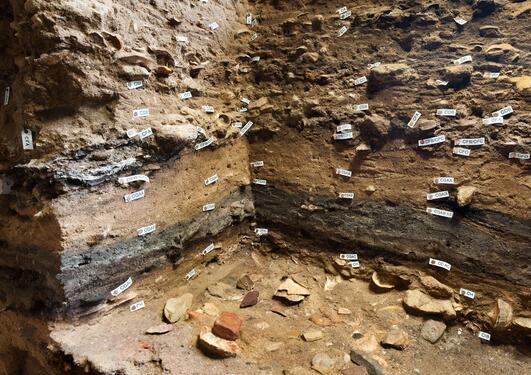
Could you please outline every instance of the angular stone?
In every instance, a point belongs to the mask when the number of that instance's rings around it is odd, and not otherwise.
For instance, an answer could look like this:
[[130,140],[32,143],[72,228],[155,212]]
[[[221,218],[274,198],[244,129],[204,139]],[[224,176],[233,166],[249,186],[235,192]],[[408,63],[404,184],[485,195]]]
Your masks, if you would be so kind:
[[325,353],[317,353],[312,359],[312,368],[318,372],[323,375],[331,375],[335,373],[335,369],[336,361],[327,354]]
[[164,315],[167,320],[171,323],[177,322],[181,320],[185,317],[187,311],[190,307],[193,299],[193,294],[188,293],[176,298],[172,298],[167,300],[164,308]]
[[399,350],[403,350],[408,344],[408,336],[402,329],[395,325],[393,325],[390,330],[385,337],[381,342],[381,345],[385,348],[393,348]]
[[403,301],[404,305],[413,312],[420,314],[442,316],[445,318],[456,318],[456,313],[450,300],[435,299],[419,290],[408,290]]
[[491,25],[486,25],[479,28],[479,33],[481,37],[489,37],[496,38],[501,36],[500,30],[499,27]]
[[141,66],[135,65],[122,65],[121,70],[122,76],[126,78],[131,80],[138,79],[145,79],[149,77],[150,76],[150,72],[145,68]]
[[457,195],[457,201],[459,206],[462,207],[470,205],[472,201],[473,196],[477,190],[477,188],[472,186],[461,186],[458,188]]
[[494,314],[495,319],[494,320],[494,327],[497,329],[504,329],[508,327],[512,323],[513,315],[513,310],[511,305],[498,297],[497,301]]
[[233,341],[239,338],[242,321],[238,314],[231,312],[223,312],[218,318],[215,322],[212,331],[215,335],[224,339]]
[[245,274],[237,281],[237,288],[245,290],[252,290],[254,287],[254,282],[249,275]]
[[351,349],[350,356],[351,361],[358,366],[362,366],[366,368],[369,375],[388,375],[375,360],[368,355],[364,352],[356,349]]
[[430,35],[426,37],[425,37],[423,41],[423,47],[428,50],[433,50],[437,49],[441,47],[443,43],[443,41],[439,36],[435,35]]
[[268,343],[265,345],[265,349],[267,352],[271,352],[276,351],[282,348],[284,344],[281,342],[270,342],[272,343]]
[[257,304],[258,302],[259,292],[257,291],[252,291],[248,293],[247,293],[240,304],[240,308],[244,308],[253,306]]
[[513,320],[513,324],[518,327],[524,330],[524,331],[531,332],[531,318],[522,317],[518,317]]
[[322,30],[322,26],[324,22],[325,19],[323,15],[317,14],[319,15],[315,15],[312,19],[312,30],[315,31],[320,31]]
[[375,271],[372,275],[371,279],[373,286],[374,286],[378,289],[383,290],[389,290],[394,289],[395,285],[393,278],[384,274],[379,274],[379,273]]
[[216,317],[219,315],[220,311],[217,306],[212,303],[205,303],[202,308],[203,312],[208,315],[211,316]]
[[352,366],[342,370],[341,373],[341,375],[369,375],[369,374],[366,368],[362,366],[356,365],[352,365]]
[[499,44],[495,44],[488,47],[485,52],[487,61],[495,61],[501,63],[511,63],[515,61],[519,58],[521,51],[515,48],[511,45],[507,43],[503,43]]
[[350,310],[346,308],[339,308],[338,310],[338,314],[341,315],[350,315],[352,314],[351,310]]
[[208,286],[207,290],[210,295],[224,299],[226,299],[229,291],[233,289],[230,285],[220,282],[217,283],[209,286]]
[[428,293],[432,296],[438,298],[444,298],[442,299],[450,298],[453,294],[453,289],[446,285],[440,282],[432,276],[421,276],[420,281],[423,286]]
[[288,278],[283,282],[281,284],[277,289],[277,291],[284,291],[289,295],[309,296],[310,292],[305,288],[299,284],[295,282],[290,278]]
[[319,59],[319,54],[315,52],[306,52],[300,56],[300,60],[306,63],[316,63]]
[[159,334],[164,334],[172,331],[174,327],[172,324],[162,324],[155,326],[151,327],[146,330],[146,334],[158,335]]
[[391,86],[404,85],[415,77],[415,71],[407,65],[402,63],[397,63],[393,64],[383,64],[372,69],[368,79],[369,83],[368,87],[370,91],[374,92]]
[[469,84],[472,74],[473,70],[473,66],[469,64],[462,64],[460,65],[452,65],[445,68],[444,76],[444,80],[448,81],[448,86],[454,88],[460,88],[464,87]]
[[391,126],[390,120],[377,114],[373,114],[363,119],[360,125],[360,132],[363,137],[375,137],[380,138],[388,134]]
[[201,328],[198,341],[198,346],[206,353],[218,357],[226,358],[227,357],[234,357],[242,351],[236,343],[231,341],[225,340],[214,335],[209,329],[209,328],[205,326]]
[[442,322],[434,320],[427,320],[424,324],[421,330],[421,337],[427,341],[433,344],[437,342],[443,334],[446,328],[446,324]]
[[303,332],[303,337],[305,341],[310,342],[316,341],[322,339],[323,337],[323,335],[322,331],[316,330],[311,330],[304,333]]

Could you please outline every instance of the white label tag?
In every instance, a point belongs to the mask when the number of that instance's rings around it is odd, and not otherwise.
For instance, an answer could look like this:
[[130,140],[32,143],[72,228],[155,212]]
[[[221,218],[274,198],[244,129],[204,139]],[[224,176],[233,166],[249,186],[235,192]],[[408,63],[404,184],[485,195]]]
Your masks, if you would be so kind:
[[198,126],[196,126],[197,132],[206,136],[206,131],[202,128]]
[[240,100],[241,102],[247,105],[251,104],[250,103],[250,100],[248,98],[242,97]]
[[216,22],[211,22],[213,23],[209,24],[209,28],[213,31],[219,28],[219,24]]
[[467,55],[460,58],[453,61],[453,62],[455,65],[459,65],[468,62],[472,62],[472,58],[471,55]]
[[336,168],[336,174],[341,176],[350,177],[352,176],[352,172],[349,170],[338,168]]
[[448,81],[438,80],[436,80],[435,83],[435,85],[440,86],[446,86],[450,83]]
[[240,136],[242,136],[250,129],[253,124],[253,122],[252,121],[248,121],[245,125],[240,131]]
[[179,98],[183,100],[187,99],[192,98],[192,93],[189,91],[184,92],[179,94]]
[[256,168],[257,167],[263,167],[264,165],[264,161],[255,161],[250,163],[251,166]]
[[509,154],[509,158],[512,159],[512,158],[525,160],[529,160],[530,158],[530,153],[526,153],[510,152]]
[[421,147],[437,144],[445,142],[446,139],[444,135],[440,135],[442,136],[438,136],[420,140],[418,141],[418,145]]
[[335,140],[344,140],[353,139],[353,133],[351,132],[347,132],[345,133],[341,133],[337,134],[337,133],[333,136]]
[[341,133],[346,131],[348,130],[352,130],[352,125],[350,124],[341,124],[337,126],[336,131],[337,133]]
[[458,17],[456,17],[455,19],[454,17],[454,21],[459,25],[462,26],[466,24],[468,22],[462,18]]
[[355,80],[354,83],[355,85],[359,85],[363,84],[367,82],[367,78],[368,77],[365,76],[361,77]]
[[136,89],[141,87],[143,86],[143,82],[141,81],[131,81],[127,83],[127,88],[130,90]]
[[483,77],[487,79],[495,79],[499,77],[500,75],[500,73],[498,72],[484,72]]
[[376,63],[371,63],[367,65],[367,67],[369,70],[373,70],[372,69],[381,65],[381,62],[374,62]]
[[351,17],[352,13],[351,11],[346,11],[348,12],[344,12],[340,14],[340,19],[343,20],[348,18]]
[[468,298],[473,299],[475,298],[475,292],[471,291],[467,289],[461,288],[459,294],[462,295],[463,295]]
[[445,198],[448,198],[449,196],[449,192],[447,191],[439,191],[441,192],[430,193],[426,195],[428,201],[433,200]]
[[252,25],[253,21],[253,18],[251,14],[247,14],[246,17],[246,24],[248,25]]
[[133,118],[136,118],[147,117],[150,115],[150,111],[149,108],[144,108],[142,109],[134,110],[133,113]]
[[449,218],[452,218],[454,213],[451,211],[444,210],[435,208],[428,207],[426,210],[427,213],[437,216]]
[[219,178],[217,174],[216,174],[212,176],[211,176],[205,180],[205,186],[211,185],[212,184],[218,181]]
[[124,177],[120,177],[117,181],[121,184],[126,184],[137,181],[141,181],[148,182],[149,184],[150,180],[149,177],[145,175],[131,175],[133,176]]
[[243,107],[238,110],[241,114],[242,113],[248,112],[248,108],[244,107]]
[[504,117],[509,114],[513,113],[513,110],[511,106],[508,106],[503,108],[498,111],[492,113],[491,116],[494,117]]
[[215,111],[213,106],[207,105],[206,105],[202,106],[202,108],[203,112],[208,113],[214,113]]
[[491,334],[490,334],[486,332],[481,331],[478,333],[478,337],[483,340],[488,341],[492,340],[491,339]]
[[358,260],[358,255],[356,254],[340,254],[340,259],[345,260]]
[[339,193],[339,198],[342,199],[353,199],[354,197],[354,193],[350,192],[343,192]]
[[140,140],[141,140],[150,136],[153,135],[153,132],[151,128],[147,128],[138,133]]
[[459,139],[455,141],[455,145],[464,146],[473,146],[484,145],[485,143],[485,138],[483,137],[479,138],[461,139]]
[[259,236],[267,235],[268,233],[268,229],[266,228],[255,228],[255,234],[257,234]]
[[209,139],[196,145],[195,146],[195,150],[200,150],[204,148],[209,146],[214,143],[214,139],[212,138]]
[[33,142],[33,138],[31,130],[25,129],[21,132],[23,150],[33,150],[34,148]]
[[502,124],[504,124],[504,118],[500,116],[496,116],[498,117],[491,117],[482,119],[483,126],[484,125]]
[[472,150],[460,147],[454,147],[453,150],[453,154],[462,156],[466,156],[466,157],[470,156]]
[[256,33],[255,33],[251,36],[250,40],[253,41],[257,39],[258,38],[258,34]]
[[141,301],[131,305],[130,308],[130,312],[134,312],[139,310],[145,308],[145,304],[143,300]]
[[345,26],[344,26],[338,31],[337,36],[339,37],[343,36],[348,30],[349,29]]
[[455,184],[455,181],[453,177],[436,177],[438,178],[434,178],[434,183],[437,184]]
[[456,116],[457,112],[456,113],[456,109],[437,109],[436,114],[438,116],[452,116],[450,117]]
[[232,124],[232,127],[235,128],[242,128],[243,124],[242,122],[236,122]]
[[122,293],[126,290],[132,285],[133,281],[131,277],[129,277],[125,282],[113,290],[111,291],[111,295],[115,297]]
[[421,117],[421,113],[417,111],[416,111],[409,122],[408,122],[407,126],[411,128],[414,128],[416,124],[420,118]]
[[353,106],[354,110],[357,111],[365,111],[369,109],[369,104],[365,103],[361,104],[358,104]]
[[189,281],[197,275],[197,273],[195,269],[192,269],[192,270],[188,272],[185,276],[186,281]]
[[251,58],[251,62],[259,62],[261,58],[259,57],[261,56],[256,56]]
[[215,203],[211,203],[204,205],[202,209],[203,212],[211,211],[215,209],[216,205]]
[[138,135],[137,131],[133,129],[128,129],[126,133],[128,137],[128,138],[132,138],[136,136],[137,135]]
[[181,35],[177,35],[176,38],[177,42],[184,43],[188,43],[189,41],[188,37],[186,36]]
[[11,88],[9,86],[5,88],[4,95],[4,104],[2,105],[7,106],[9,104]]
[[360,262],[358,261],[352,261],[354,262],[350,262],[350,266],[353,268],[359,268],[360,266]]
[[431,258],[429,260],[429,264],[431,265],[445,269],[449,271],[451,270],[451,266],[449,263],[439,260]]
[[140,236],[144,236],[148,234],[153,233],[156,229],[156,224],[152,224],[152,225],[147,226],[137,229],[137,235]]
[[138,200],[145,197],[145,190],[144,189],[128,194],[124,195],[124,199],[125,203],[128,203],[133,201]]
[[253,179],[253,183],[256,185],[263,185],[263,186],[267,185],[267,180],[263,179]]
[[342,7],[336,10],[338,11],[335,11],[339,14],[340,14],[344,13],[348,11],[348,9],[345,5],[344,7]]
[[203,256],[209,255],[208,254],[213,251],[215,247],[214,243],[212,243],[205,248],[201,253]]

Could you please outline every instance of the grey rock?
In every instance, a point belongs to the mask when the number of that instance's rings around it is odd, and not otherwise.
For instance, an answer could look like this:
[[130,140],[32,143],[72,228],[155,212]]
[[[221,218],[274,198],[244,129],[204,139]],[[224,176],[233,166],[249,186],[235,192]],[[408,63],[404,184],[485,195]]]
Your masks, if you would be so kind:
[[408,344],[408,336],[402,329],[395,325],[393,325],[383,340],[381,341],[381,345],[385,348],[393,348],[399,350],[403,350]]
[[324,375],[331,375],[336,372],[334,370],[336,363],[337,362],[326,353],[317,353],[312,359],[312,368],[318,372]]
[[383,64],[372,69],[368,78],[369,83],[368,90],[373,92],[392,86],[403,85],[416,77],[416,74],[414,70],[406,64],[400,63],[393,64]]
[[480,36],[485,37],[490,37],[494,38],[502,36],[501,35],[499,28],[499,27],[491,25],[486,25],[479,28],[479,32]]
[[444,322],[433,320],[427,320],[424,324],[421,330],[421,337],[427,341],[433,344],[437,342],[443,334],[447,326]]
[[441,316],[445,318],[456,318],[456,312],[450,300],[435,299],[419,290],[408,290],[403,301],[407,309],[415,313],[423,315],[430,315]]
[[384,371],[381,367],[375,360],[365,353],[356,349],[351,349],[350,355],[351,361],[359,366],[362,366],[366,368],[369,375],[391,375]]
[[448,86],[454,88],[460,88],[464,87],[470,83],[471,76],[473,71],[472,65],[466,64],[456,65],[449,66],[445,68],[444,77],[445,80],[448,81]]

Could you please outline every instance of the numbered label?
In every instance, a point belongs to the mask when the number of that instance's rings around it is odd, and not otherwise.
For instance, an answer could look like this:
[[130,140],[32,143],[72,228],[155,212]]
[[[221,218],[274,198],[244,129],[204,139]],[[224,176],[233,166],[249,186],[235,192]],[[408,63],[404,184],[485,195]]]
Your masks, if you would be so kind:
[[354,110],[357,111],[367,111],[369,108],[369,104],[365,103],[361,104],[358,104],[353,106]]
[[242,128],[243,124],[242,122],[234,122],[232,125],[233,128]]
[[336,10],[338,11],[335,11],[339,14],[340,14],[344,13],[348,11],[348,8],[344,6],[345,7],[342,7]]
[[117,181],[121,184],[126,184],[137,181],[150,182],[150,180],[148,176],[144,175],[131,175],[133,176],[124,177],[120,177]]
[[202,106],[202,108],[203,112],[208,113],[214,113],[215,111],[213,106],[207,105],[206,105]]
[[214,143],[214,139],[212,138],[209,139],[196,145],[195,146],[195,150],[200,150],[209,146],[213,144]]
[[421,113],[417,111],[416,111],[408,123],[407,126],[411,128],[414,128],[421,116]]
[[132,90],[140,88],[143,86],[143,82],[141,81],[131,81],[127,83],[127,88],[130,90]]
[[4,95],[4,101],[3,105],[6,106],[9,104],[10,98],[11,89],[9,86],[5,88]]
[[188,272],[185,276],[185,280],[188,281],[189,281],[194,278],[197,274],[196,270],[194,269],[192,269],[192,270]]
[[460,147],[454,147],[453,150],[453,154],[461,156],[469,157],[471,153],[471,150],[469,149],[464,148]]
[[338,168],[336,168],[336,174],[342,176],[346,177],[350,177],[352,176],[352,172],[349,170]]
[[484,145],[485,143],[485,138],[483,137],[479,138],[461,139],[456,140],[455,143],[456,145],[463,146],[475,146]]
[[137,235],[141,237],[154,232],[156,231],[156,224],[152,224],[152,225],[147,226],[137,229]]
[[472,62],[472,57],[471,55],[467,55],[453,61],[454,64],[457,65],[463,64],[468,62]]
[[436,192],[427,194],[427,199],[428,201],[433,200],[447,198],[449,197],[449,192],[447,191],[439,191],[441,192]]
[[184,92],[179,94],[179,98],[183,100],[187,99],[192,98],[192,93],[189,91]]
[[147,117],[150,115],[150,111],[149,108],[144,108],[142,109],[138,109],[133,111],[133,118],[138,118]]
[[219,178],[217,174],[216,174],[212,176],[211,176],[205,180],[205,186],[211,185],[212,184],[218,181]]
[[21,131],[22,143],[23,150],[32,150],[34,149],[32,132],[28,129],[25,129]]
[[505,117],[505,116],[513,113],[514,112],[512,107],[510,106],[508,106],[503,108],[498,111],[492,113],[491,116],[494,117]]
[[263,179],[253,179],[253,184],[257,185],[261,185],[263,186],[267,185],[267,180]]
[[154,134],[151,128],[147,128],[138,133],[140,140],[142,140]]
[[218,30],[220,26],[219,25],[217,22],[212,22],[208,27],[213,31],[217,30],[217,28]]
[[268,229],[266,228],[255,228],[255,234],[257,234],[259,236],[263,236],[268,234]]
[[348,130],[352,130],[352,125],[350,124],[341,124],[337,126],[336,131],[338,133],[342,133]]
[[444,135],[440,135],[442,136],[438,136],[420,140],[418,141],[418,145],[421,147],[429,146],[431,145],[438,144],[442,143],[446,141],[446,139]]
[[510,152],[509,154],[509,158],[511,159],[515,158],[513,159],[529,160],[530,158],[530,153],[524,153],[514,152]]
[[445,269],[449,271],[451,270],[451,266],[449,263],[439,260],[431,258],[429,260],[429,264],[437,267]]
[[438,116],[447,116],[452,117],[456,116],[457,112],[456,109],[437,109],[436,114]]
[[343,20],[347,19],[347,18],[351,17],[352,13],[351,11],[348,11],[340,14],[340,19]]
[[483,126],[484,125],[504,124],[504,118],[500,116],[495,116],[497,117],[491,117],[482,119]]
[[478,337],[483,340],[488,341],[492,340],[491,339],[491,334],[490,334],[486,332],[481,331],[478,333]]
[[137,135],[138,135],[137,131],[133,129],[128,129],[126,133],[128,137],[128,138],[132,138],[136,136]]
[[466,24],[467,22],[467,21],[460,17],[456,17],[455,19],[454,17],[454,21],[459,25],[462,26]]
[[216,204],[214,203],[211,203],[207,204],[202,207],[202,211],[205,212],[211,211],[215,209],[216,208]]
[[115,297],[119,295],[129,288],[132,285],[133,281],[131,277],[129,277],[125,282],[113,290],[111,291],[111,295]]
[[145,196],[145,190],[144,189],[128,194],[124,195],[124,199],[125,203],[127,203],[144,198]]
[[455,179],[452,177],[436,177],[438,178],[434,178],[434,183],[437,184],[447,184],[451,185],[455,184]]
[[354,193],[350,192],[343,192],[339,193],[339,198],[342,199],[353,199],[354,197]]
[[264,166],[264,161],[253,161],[255,162],[251,162],[250,165],[255,168],[262,167]]
[[355,80],[354,83],[356,85],[361,85],[367,82],[368,81],[366,76],[362,76],[364,77],[361,77]]
[[205,248],[201,253],[204,257],[205,256],[207,255],[215,249],[215,247],[214,243],[212,243]]
[[338,31],[337,36],[339,37],[343,36],[348,30],[348,27],[344,26]]
[[246,24],[248,25],[252,25],[253,23],[253,19],[252,14],[247,14],[245,20],[246,20]]
[[239,135],[242,136],[252,127],[253,123],[252,121],[248,121],[245,125],[240,131]]
[[377,67],[381,65],[381,62],[374,62],[376,63],[371,63],[367,65],[367,67],[369,70],[373,70],[372,69]]
[[247,105],[251,104],[250,103],[250,100],[247,98],[244,97],[240,99],[241,102]]
[[432,215],[437,216],[448,218],[453,218],[454,213],[451,211],[444,210],[430,207],[429,206],[426,210],[427,213]]
[[475,292],[471,291],[467,289],[461,288],[459,293],[464,296],[468,298],[473,299],[475,298]]
[[483,77],[487,79],[495,79],[499,77],[500,75],[500,73],[498,72],[484,72]]
[[346,133],[334,134],[334,136],[333,136],[335,140],[344,140],[353,139],[353,133],[351,132],[344,132]]
[[189,42],[189,38],[186,36],[181,35],[177,35],[176,38],[177,42],[182,43],[187,43]]
[[353,261],[358,260],[358,255],[356,254],[340,254],[340,259],[345,260],[349,260]]
[[139,310],[145,308],[145,304],[143,300],[141,301],[131,305],[130,308],[130,312],[134,312]]
[[359,268],[360,266],[360,262],[358,261],[354,261],[350,262],[351,269],[352,268]]

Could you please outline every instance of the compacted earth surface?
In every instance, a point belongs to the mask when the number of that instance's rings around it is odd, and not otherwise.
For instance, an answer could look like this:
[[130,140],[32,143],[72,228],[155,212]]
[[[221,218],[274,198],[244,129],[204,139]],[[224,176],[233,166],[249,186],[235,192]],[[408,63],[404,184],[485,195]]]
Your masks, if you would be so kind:
[[531,224],[530,123],[531,79],[530,2],[513,0],[287,1],[175,0],[8,0],[0,5],[0,133],[0,374],[378,374],[531,374]]

